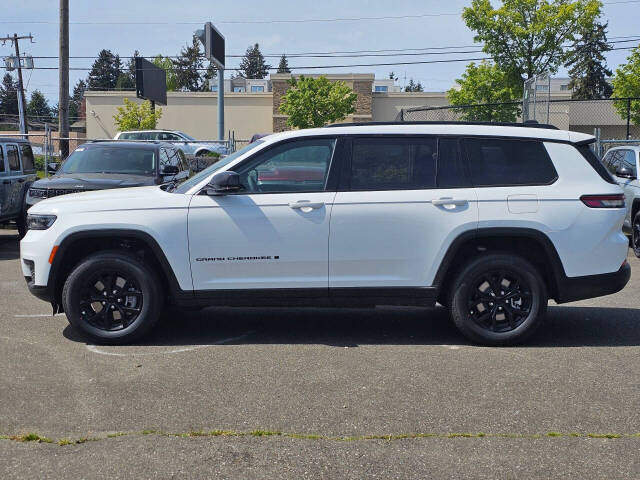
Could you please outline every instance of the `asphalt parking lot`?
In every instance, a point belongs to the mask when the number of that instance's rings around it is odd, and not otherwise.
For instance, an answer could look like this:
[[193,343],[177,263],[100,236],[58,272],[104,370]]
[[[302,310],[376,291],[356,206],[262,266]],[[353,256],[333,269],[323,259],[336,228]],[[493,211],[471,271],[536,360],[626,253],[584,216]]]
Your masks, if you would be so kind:
[[168,311],[153,336],[136,345],[111,347],[90,345],[68,326],[65,316],[51,316],[50,306],[29,295],[19,267],[17,238],[14,231],[0,230],[0,474],[1,478],[150,478],[219,476],[225,478],[546,478],[640,478],[640,261],[631,255],[632,279],[626,289],[613,296],[549,308],[547,325],[525,346],[514,348],[484,348],[466,343],[449,322],[444,309],[382,308],[371,310],[210,308],[199,312]]

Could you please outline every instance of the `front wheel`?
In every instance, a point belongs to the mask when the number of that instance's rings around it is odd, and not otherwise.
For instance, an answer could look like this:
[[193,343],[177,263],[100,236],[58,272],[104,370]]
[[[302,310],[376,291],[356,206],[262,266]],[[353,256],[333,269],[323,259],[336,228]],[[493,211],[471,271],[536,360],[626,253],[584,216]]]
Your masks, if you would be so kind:
[[62,299],[64,310],[70,323],[93,341],[104,344],[117,344],[128,343],[147,334],[158,321],[162,306],[162,290],[157,280],[157,273],[143,264],[134,256],[120,252],[111,251],[97,253],[88,257],[74,268],[64,284]]
[[495,346],[510,345],[523,342],[539,327],[545,314],[548,301],[546,287],[542,278],[534,266],[519,256],[506,254],[488,254],[473,260],[460,271],[451,286],[450,307],[452,319],[459,330],[469,339],[480,344]]
[[633,219],[632,226],[632,232],[631,245],[633,249],[635,255],[640,258],[640,211],[635,214]]

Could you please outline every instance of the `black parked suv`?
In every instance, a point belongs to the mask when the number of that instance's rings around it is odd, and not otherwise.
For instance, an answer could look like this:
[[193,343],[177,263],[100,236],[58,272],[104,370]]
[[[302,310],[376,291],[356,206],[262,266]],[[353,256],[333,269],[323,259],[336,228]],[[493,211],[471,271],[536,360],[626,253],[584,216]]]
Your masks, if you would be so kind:
[[66,194],[96,190],[142,186],[170,183],[178,183],[189,177],[190,173],[184,154],[181,150],[168,143],[110,142],[93,142],[83,144],[75,149],[53,176],[33,182],[26,196],[26,209],[43,199]]
[[26,210],[24,206],[26,193],[30,186],[36,179],[34,158],[31,146],[27,140],[8,137],[0,137],[0,225],[15,221],[21,237],[26,233]]

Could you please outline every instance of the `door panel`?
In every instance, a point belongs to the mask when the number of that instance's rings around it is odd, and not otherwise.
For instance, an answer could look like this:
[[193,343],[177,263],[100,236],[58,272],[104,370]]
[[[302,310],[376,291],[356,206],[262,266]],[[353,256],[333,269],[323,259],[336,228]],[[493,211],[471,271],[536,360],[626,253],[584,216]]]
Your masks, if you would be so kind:
[[190,206],[188,219],[192,273],[195,290],[229,289],[328,288],[328,252],[329,220],[335,192],[315,192],[216,196],[198,195],[194,196]]
[[16,216],[22,210],[22,190],[25,177],[21,169],[18,144],[7,144],[5,147],[5,153],[7,157],[7,165],[9,169],[9,173],[8,177],[3,178],[3,182],[10,182],[4,186],[8,187],[7,194],[5,211],[3,213],[10,216]]
[[432,285],[439,265],[449,245],[460,233],[477,228],[478,208],[474,189],[429,189],[421,190],[366,192],[339,192],[336,197],[331,215],[329,284],[330,288],[349,287],[424,287]]

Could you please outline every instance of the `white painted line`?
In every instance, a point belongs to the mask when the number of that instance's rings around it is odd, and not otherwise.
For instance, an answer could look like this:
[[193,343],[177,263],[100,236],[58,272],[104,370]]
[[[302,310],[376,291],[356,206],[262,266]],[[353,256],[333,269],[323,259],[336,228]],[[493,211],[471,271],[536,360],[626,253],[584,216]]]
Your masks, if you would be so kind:
[[89,344],[84,346],[93,353],[110,356],[124,357],[133,356],[159,355],[162,354],[171,354],[187,352],[209,347],[226,344],[246,338],[256,331],[250,331],[239,336],[226,338],[206,345],[197,345],[173,349],[168,351],[154,352],[126,353],[109,352],[102,350],[98,346]]
[[18,314],[14,315],[14,317],[19,318],[36,318],[43,317],[62,316],[66,314],[62,313],[59,313],[54,315],[50,314]]

